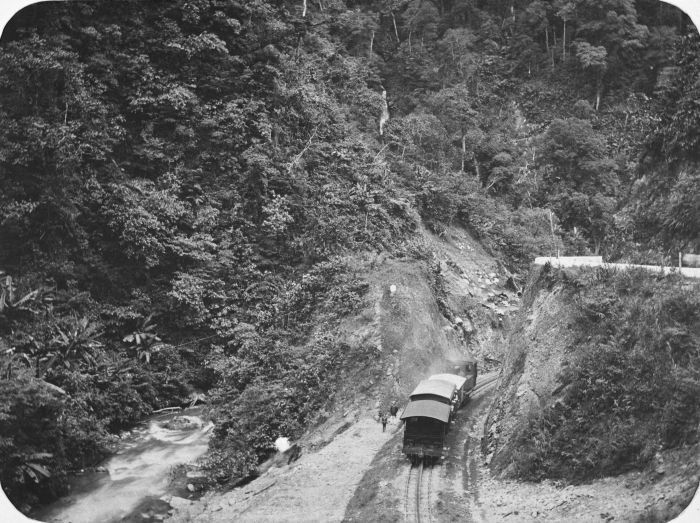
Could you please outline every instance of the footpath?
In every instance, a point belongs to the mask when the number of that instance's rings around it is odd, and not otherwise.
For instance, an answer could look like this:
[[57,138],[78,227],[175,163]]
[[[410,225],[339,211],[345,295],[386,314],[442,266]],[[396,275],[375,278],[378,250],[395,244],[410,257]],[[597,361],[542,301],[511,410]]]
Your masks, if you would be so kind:
[[342,520],[346,507],[362,477],[377,452],[394,434],[401,426],[396,418],[391,417],[384,433],[380,424],[366,412],[357,421],[320,450],[303,455],[291,465],[271,469],[247,485],[224,494],[211,493],[196,502],[174,497],[169,500],[175,511],[167,521],[172,523],[203,522],[334,522]]

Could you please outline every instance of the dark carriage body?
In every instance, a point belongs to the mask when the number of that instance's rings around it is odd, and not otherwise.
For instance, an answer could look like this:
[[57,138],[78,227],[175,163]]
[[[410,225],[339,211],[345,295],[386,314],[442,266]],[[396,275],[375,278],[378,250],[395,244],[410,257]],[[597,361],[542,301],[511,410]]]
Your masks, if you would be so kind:
[[451,415],[451,405],[433,399],[421,399],[409,402],[401,416],[401,420],[405,422],[403,446],[403,453],[411,457],[420,458],[426,457],[439,458],[442,454]]

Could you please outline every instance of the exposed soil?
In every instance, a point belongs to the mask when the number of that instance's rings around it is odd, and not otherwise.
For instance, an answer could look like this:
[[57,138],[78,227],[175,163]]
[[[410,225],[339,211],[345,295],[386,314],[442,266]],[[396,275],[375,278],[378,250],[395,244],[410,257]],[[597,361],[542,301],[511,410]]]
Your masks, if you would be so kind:
[[[628,473],[579,485],[567,485],[563,482],[545,481],[538,483],[526,483],[495,478],[478,454],[471,456],[465,467],[474,468],[479,479],[478,493],[470,492],[473,506],[471,511],[474,521],[530,522],[539,521],[580,521],[665,522],[670,520],[687,507],[696,491],[700,477],[700,447],[696,445],[690,448],[663,452],[657,464],[645,471]],[[483,412],[475,430],[470,430],[470,437],[481,435],[486,416]]]
[[272,468],[260,477],[245,486],[222,495],[208,495],[197,502],[183,505],[169,521],[178,522],[222,522],[305,521],[339,521],[363,473],[369,465],[374,455],[387,441],[391,440],[398,425],[395,419],[390,420],[386,432],[382,432],[381,424],[371,417],[362,416],[352,427],[340,434],[327,445],[318,451],[301,456],[299,460],[286,467]]

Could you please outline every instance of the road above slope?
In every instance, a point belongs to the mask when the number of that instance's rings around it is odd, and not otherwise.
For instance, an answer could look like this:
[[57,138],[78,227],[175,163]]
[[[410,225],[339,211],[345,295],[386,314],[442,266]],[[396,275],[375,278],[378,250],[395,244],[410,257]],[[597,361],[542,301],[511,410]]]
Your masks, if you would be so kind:
[[608,263],[602,261],[602,257],[596,256],[582,256],[580,257],[537,257],[534,262],[535,265],[544,265],[548,263],[554,267],[565,268],[590,267],[601,267],[620,271],[633,270],[642,270],[660,273],[664,275],[675,274],[679,274],[687,278],[700,279],[700,268],[665,266],[631,264],[625,263]]

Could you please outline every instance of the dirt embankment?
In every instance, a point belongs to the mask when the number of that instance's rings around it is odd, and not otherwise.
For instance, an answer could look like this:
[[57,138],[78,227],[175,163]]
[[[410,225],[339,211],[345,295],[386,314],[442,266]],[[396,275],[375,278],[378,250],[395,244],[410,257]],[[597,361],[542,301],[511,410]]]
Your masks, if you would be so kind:
[[496,394],[496,399],[491,408],[486,423],[486,440],[489,452],[493,457],[491,461],[492,468],[507,475],[511,472],[508,468],[513,453],[518,451],[514,438],[530,418],[537,415],[555,400],[558,387],[557,379],[567,351],[573,348],[576,339],[569,328],[573,320],[570,307],[561,299],[562,288],[543,289],[540,279],[542,267],[535,266],[529,275],[520,310],[514,319],[506,340],[503,369]]
[[344,368],[334,397],[319,414],[317,422],[298,443],[303,449],[298,461],[279,467],[269,464],[263,467],[261,476],[244,487],[225,493],[211,493],[196,501],[177,498],[169,500],[175,509],[170,521],[340,521],[347,505],[376,453],[399,430],[398,420],[391,419],[385,433],[377,421],[377,410],[386,410],[394,399],[402,406],[408,394],[421,379],[440,369],[446,359],[459,356],[469,350],[484,362],[484,357],[494,358],[491,341],[499,336],[508,313],[518,308],[516,292],[504,288],[506,278],[497,265],[465,231],[454,228],[442,239],[423,230],[417,236],[404,257],[383,254],[354,259],[352,263],[370,285],[365,307],[360,313],[346,319],[341,326],[341,336],[348,345],[374,351],[376,356],[370,366]]
[[[623,474],[588,481],[572,485],[563,480],[546,480],[538,483],[522,482],[513,479],[519,475],[516,464],[523,451],[519,437],[526,426],[544,412],[567,402],[565,385],[560,379],[562,372],[584,350],[581,344],[587,341],[577,326],[576,313],[570,290],[560,279],[547,277],[547,267],[533,266],[527,282],[520,312],[514,317],[507,337],[504,364],[493,404],[484,420],[484,430],[481,492],[488,492],[479,503],[484,520],[527,521],[666,521],[675,516],[687,505],[696,490],[700,476],[700,461],[697,444],[667,450],[659,449],[649,463],[641,470],[629,472],[630,466],[620,470]],[[547,441],[534,441],[533,445],[547,446]],[[590,331],[588,341],[597,334]]]

